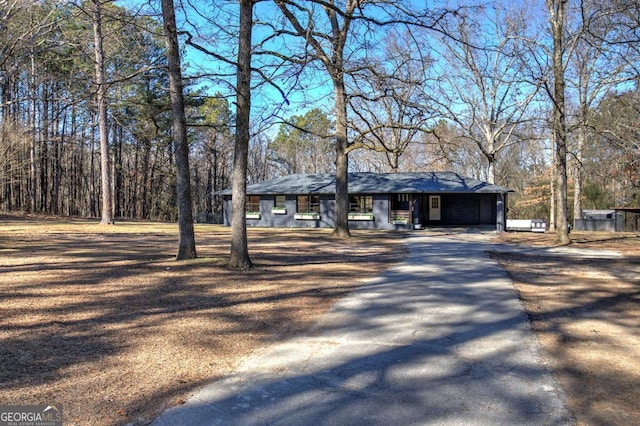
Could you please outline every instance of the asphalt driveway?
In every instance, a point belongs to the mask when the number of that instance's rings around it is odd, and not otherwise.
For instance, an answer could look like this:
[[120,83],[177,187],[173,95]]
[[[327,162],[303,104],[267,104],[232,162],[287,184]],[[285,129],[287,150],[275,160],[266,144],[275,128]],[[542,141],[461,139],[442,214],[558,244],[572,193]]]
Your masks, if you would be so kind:
[[489,243],[485,234],[461,237],[436,236],[428,233],[416,233],[407,238],[411,253],[407,260],[367,283],[339,302],[305,335],[263,348],[246,359],[234,374],[197,391],[185,404],[168,410],[155,421],[154,425],[343,425],[507,424],[564,425],[574,422],[565,406],[563,394],[542,360],[539,347],[509,277],[485,252]]

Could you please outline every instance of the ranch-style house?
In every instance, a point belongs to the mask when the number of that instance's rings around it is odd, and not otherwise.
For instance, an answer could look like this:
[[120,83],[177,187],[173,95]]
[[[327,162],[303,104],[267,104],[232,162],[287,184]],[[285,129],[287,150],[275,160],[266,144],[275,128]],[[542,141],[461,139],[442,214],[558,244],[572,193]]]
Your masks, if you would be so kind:
[[[428,172],[422,173],[350,173],[348,177],[349,207],[349,226],[353,229],[417,229],[433,226],[462,226],[495,225],[497,231],[505,230],[507,197],[510,189],[467,177],[451,172]],[[246,214],[247,226],[265,227],[334,228],[335,213],[335,174],[294,174],[248,185],[247,190]],[[231,189],[220,192],[224,200],[224,225],[230,225],[231,215]]]

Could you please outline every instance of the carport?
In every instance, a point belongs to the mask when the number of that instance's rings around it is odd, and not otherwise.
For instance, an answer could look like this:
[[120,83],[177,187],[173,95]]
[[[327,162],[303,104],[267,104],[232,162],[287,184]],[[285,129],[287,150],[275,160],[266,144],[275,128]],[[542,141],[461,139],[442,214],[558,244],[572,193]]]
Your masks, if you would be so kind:
[[612,209],[616,212],[616,231],[621,232],[636,232],[640,231],[640,208],[636,207],[616,207]]

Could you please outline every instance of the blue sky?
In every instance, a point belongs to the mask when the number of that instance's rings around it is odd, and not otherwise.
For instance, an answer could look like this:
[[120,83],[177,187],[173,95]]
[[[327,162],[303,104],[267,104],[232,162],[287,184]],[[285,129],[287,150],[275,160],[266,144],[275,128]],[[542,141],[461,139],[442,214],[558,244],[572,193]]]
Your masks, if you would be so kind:
[[[281,77],[275,81],[285,93],[285,98],[277,89],[263,84],[258,90],[254,90],[252,100],[254,115],[270,115],[276,113],[284,117],[303,114],[306,110],[328,104],[327,94],[331,93],[331,88],[324,83],[329,80],[324,73],[305,75],[305,90],[292,90]],[[234,60],[236,55],[236,41],[231,38],[227,40],[215,40],[217,44],[204,40],[211,25],[205,19],[213,17],[219,21],[229,20],[233,26],[238,24],[232,15],[237,8],[237,1],[185,1],[185,10],[178,9],[180,1],[174,0],[177,8],[176,13],[179,27],[186,28],[203,47]],[[235,83],[234,68],[192,47],[183,44],[184,54],[182,58],[184,77],[206,74],[223,74],[228,75],[201,79],[199,87],[207,87],[209,94],[224,93],[222,94],[233,97],[233,84]],[[125,7],[158,16],[160,12],[160,0],[117,0],[116,4]],[[254,10],[254,19],[269,21],[278,12],[272,2],[263,2],[258,4]],[[268,30],[263,26],[257,25],[254,29],[254,42],[261,40]],[[270,48],[278,51],[278,46],[272,43]],[[253,81],[260,82],[258,76],[254,74]],[[254,56],[254,63],[258,63],[261,58]],[[191,24],[185,21],[186,15]],[[192,24],[198,25],[197,30]]]
[[[272,87],[264,86],[254,92],[253,104],[256,110],[265,109],[265,114],[270,110],[283,109],[282,115],[298,114],[302,111],[315,107],[330,108],[332,91],[329,77],[323,69],[315,67],[306,72],[303,79],[297,81],[303,86],[292,89],[291,80],[287,81],[283,78],[276,78],[275,81],[286,94],[286,101],[279,91]],[[237,1],[208,1],[194,0],[190,2],[185,0],[186,14],[190,21],[206,31],[208,25],[205,18],[227,10],[233,12],[237,7]],[[185,76],[210,72],[233,73],[233,69],[209,56],[186,45],[183,59]],[[272,2],[259,2],[254,9],[254,17],[259,21],[268,22],[281,15]],[[145,11],[160,13],[160,0],[118,0],[116,4],[130,8],[143,7]],[[218,41],[218,45],[202,42],[205,47],[233,59],[235,53],[233,39]],[[230,85],[210,80],[201,82],[213,92],[229,93]],[[270,29],[258,24],[254,29],[254,42],[259,42]],[[177,15],[179,26],[185,24],[185,13],[178,8]],[[430,2],[424,0],[413,0],[413,3],[422,6]],[[279,45],[272,43],[268,48],[275,50],[284,50]],[[254,63],[258,63],[261,58],[254,56]],[[189,31],[196,35],[196,30],[191,26]],[[227,81],[233,83],[235,78],[231,77]],[[174,0],[177,8],[181,2]],[[228,16],[220,16],[220,19],[228,19]],[[370,37],[382,34],[377,32]],[[379,44],[374,40],[373,45]],[[286,43],[292,43],[291,39]],[[259,79],[254,77],[255,82]]]
[[[261,117],[277,114],[282,117],[304,114],[309,109],[319,107],[330,113],[333,103],[330,79],[325,70],[318,66],[308,69],[300,79],[277,77],[273,80],[285,94],[285,98],[277,89],[264,84],[254,90],[252,98],[254,118],[259,121]],[[236,12],[238,2],[229,0],[214,0],[210,1],[194,0],[184,0],[186,11],[176,10],[179,26],[184,25],[207,48],[234,61],[237,43],[233,27],[238,24],[234,16],[227,15]],[[200,85],[207,87],[211,96],[219,92],[233,98],[233,84],[235,84],[234,67],[185,45],[184,65],[183,72],[187,77],[204,73],[228,74],[225,77],[202,78]],[[281,15],[272,2],[259,2],[254,10],[254,18],[260,22],[269,23]],[[205,20],[213,17],[216,23],[229,21],[229,33],[227,41],[219,36],[207,41],[206,31],[214,27]],[[129,8],[142,7],[151,12],[159,13],[160,0],[120,0],[115,3]],[[266,25],[257,25],[254,29],[254,44],[259,41],[270,31]],[[273,42],[267,48],[275,50],[286,50],[288,43],[301,43],[292,40]],[[412,0],[413,4],[420,7],[427,5],[433,7],[434,1],[420,0]],[[453,7],[460,2],[456,1],[437,1],[438,5],[446,4]],[[511,7],[517,3],[505,0],[502,5]],[[257,67],[261,58],[254,54],[254,63]],[[379,29],[372,36],[383,37]],[[261,79],[254,75],[253,83],[258,83]],[[186,23],[185,15],[194,26]],[[371,44],[381,45],[380,39]],[[533,0],[533,4],[540,4],[537,0]],[[523,6],[527,1],[518,3]],[[177,6],[182,3],[175,0]]]

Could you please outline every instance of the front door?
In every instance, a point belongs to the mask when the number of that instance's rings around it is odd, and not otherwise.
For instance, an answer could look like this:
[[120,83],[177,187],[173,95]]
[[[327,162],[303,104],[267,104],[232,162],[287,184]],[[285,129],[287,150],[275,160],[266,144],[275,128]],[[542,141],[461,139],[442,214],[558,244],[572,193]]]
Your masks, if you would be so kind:
[[441,221],[441,196],[429,196],[429,221]]

